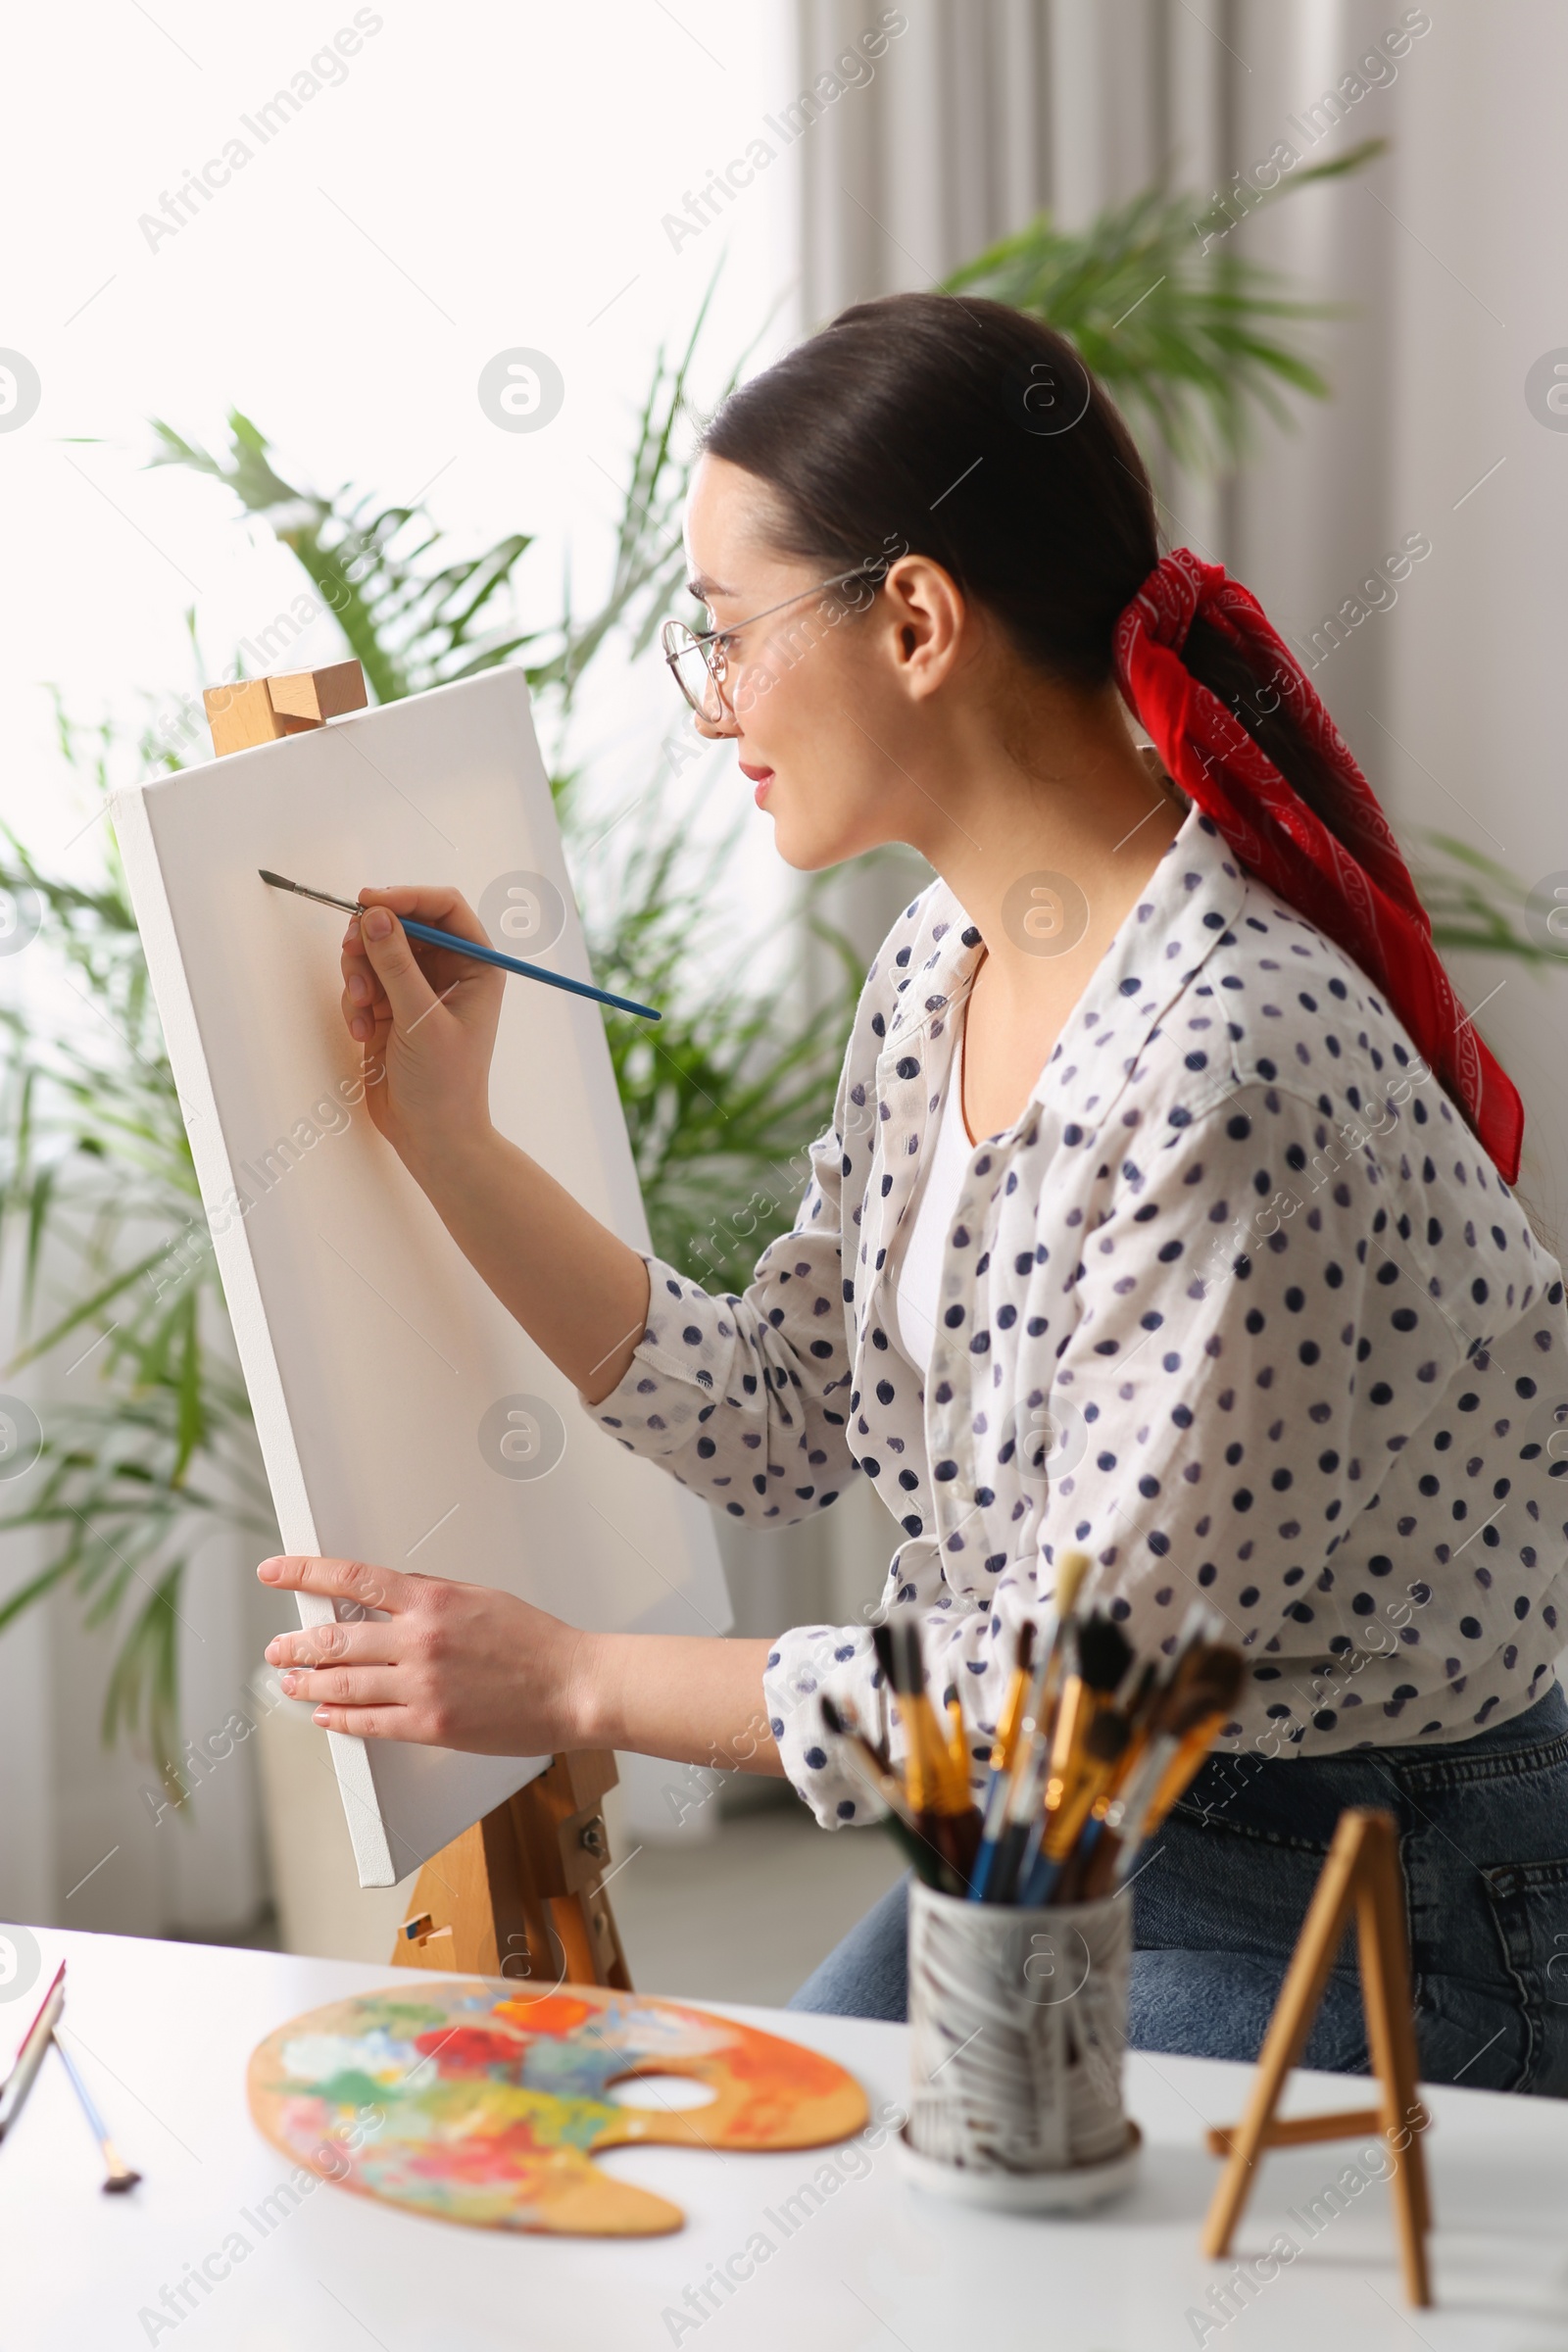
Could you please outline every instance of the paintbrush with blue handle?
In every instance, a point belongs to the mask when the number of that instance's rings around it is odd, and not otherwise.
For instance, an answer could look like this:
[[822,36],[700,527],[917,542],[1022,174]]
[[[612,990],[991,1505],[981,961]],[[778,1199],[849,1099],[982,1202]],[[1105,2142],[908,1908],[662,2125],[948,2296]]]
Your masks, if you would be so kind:
[[[407,917],[395,916],[412,939],[452,951],[474,959],[657,1023],[662,1015],[655,1008],[515,957],[461,936]],[[261,879],[270,887],[361,915],[368,911],[364,906],[304,886],[268,869],[259,869]]]

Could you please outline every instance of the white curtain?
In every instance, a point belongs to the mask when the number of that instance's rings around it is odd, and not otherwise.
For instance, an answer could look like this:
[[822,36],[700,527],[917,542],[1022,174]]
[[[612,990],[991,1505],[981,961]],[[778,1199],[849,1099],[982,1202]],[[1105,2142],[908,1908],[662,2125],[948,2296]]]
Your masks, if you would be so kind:
[[[1310,335],[1334,397],[1293,401],[1293,430],[1261,421],[1250,459],[1229,480],[1193,480],[1157,466],[1166,537],[1227,563],[1314,664],[1314,678],[1415,857],[1426,829],[1450,833],[1532,883],[1568,865],[1552,692],[1565,595],[1555,523],[1568,483],[1568,439],[1526,404],[1527,370],[1568,338],[1562,300],[1568,231],[1555,174],[1568,130],[1568,13],[1548,0],[1408,9],[1390,0],[902,0],[906,28],[891,39],[873,81],[836,101],[801,141],[804,321],[815,325],[848,301],[930,283],[1047,206],[1068,226],[1159,178],[1208,198],[1287,142],[1304,166],[1380,137],[1390,150],[1370,166],[1272,203],[1230,232],[1238,257],[1286,271],[1297,295],[1345,307]],[[1455,972],[1480,1026],[1525,1092],[1529,1123],[1522,1188],[1548,1233],[1568,1232],[1568,1076],[1558,1045],[1563,980],[1494,956],[1458,957]],[[799,0],[799,73],[804,89],[879,16],[864,0]],[[872,882],[850,903],[869,935],[891,901]],[[1380,567],[1413,538],[1430,544],[1396,587]]]

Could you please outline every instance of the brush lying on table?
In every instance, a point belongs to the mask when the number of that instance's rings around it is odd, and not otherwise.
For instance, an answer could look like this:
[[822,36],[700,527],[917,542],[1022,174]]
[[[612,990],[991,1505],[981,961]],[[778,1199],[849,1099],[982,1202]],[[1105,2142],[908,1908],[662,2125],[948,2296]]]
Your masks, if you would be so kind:
[[821,1717],[857,1779],[886,1808],[887,1824],[918,1876],[947,1894],[1032,1907],[1101,1898],[1126,1882],[1135,1856],[1193,1780],[1235,1704],[1246,1669],[1240,1651],[1216,1640],[1221,1620],[1196,1602],[1168,1655],[1140,1663],[1124,1632],[1105,1613],[1077,1605],[1091,1562],[1077,1552],[1062,1560],[1053,1617],[1043,1638],[1031,1620],[1020,1628],[1011,1682],[993,1744],[984,1800],[977,1805],[971,1796],[969,1752],[957,1691],[948,1693],[945,1725],[928,1693],[918,1621],[911,1613],[873,1630],[877,1659],[906,1736],[902,1774],[846,1710],[824,1696]]

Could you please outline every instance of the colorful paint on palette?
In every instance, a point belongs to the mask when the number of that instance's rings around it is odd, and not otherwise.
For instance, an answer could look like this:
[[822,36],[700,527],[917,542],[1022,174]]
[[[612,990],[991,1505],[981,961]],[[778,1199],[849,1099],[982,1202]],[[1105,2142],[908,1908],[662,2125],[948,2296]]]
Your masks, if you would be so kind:
[[[513,1984],[473,1980],[436,1981],[413,1993],[405,1983],[329,2005],[280,2027],[252,2054],[247,2086],[252,2113],[263,2133],[294,2161],[360,2193],[468,2226],[574,2234],[651,2234],[682,2227],[680,2208],[596,2166],[598,2151],[643,2142],[779,2152],[839,2141],[864,2126],[868,2108],[858,2084],[833,2062],[787,2040],[682,2004],[586,1985],[532,1997]],[[691,2112],[620,2105],[610,2092],[631,2077],[685,2076],[710,2087],[713,2099]]]

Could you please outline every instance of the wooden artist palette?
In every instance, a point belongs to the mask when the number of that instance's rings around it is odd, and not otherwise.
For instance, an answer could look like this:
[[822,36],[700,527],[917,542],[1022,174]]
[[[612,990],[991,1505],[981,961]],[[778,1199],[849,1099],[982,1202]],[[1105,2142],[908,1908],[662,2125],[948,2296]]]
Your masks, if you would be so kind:
[[[296,2163],[362,2194],[474,2227],[572,2234],[655,2234],[681,2228],[679,2207],[599,2168],[592,2159],[601,2150],[645,2142],[770,2152],[841,2141],[867,2122],[865,2095],[842,2067],[793,2042],[682,2004],[583,1984],[536,1997],[507,1982],[451,1979],[413,1988],[406,1982],[319,2008],[279,2028],[255,2049],[246,2083],[252,2114],[265,2135]],[[716,2097],[691,2113],[622,2106],[609,2095],[612,2084],[638,2077],[683,2076],[710,2085]]]

